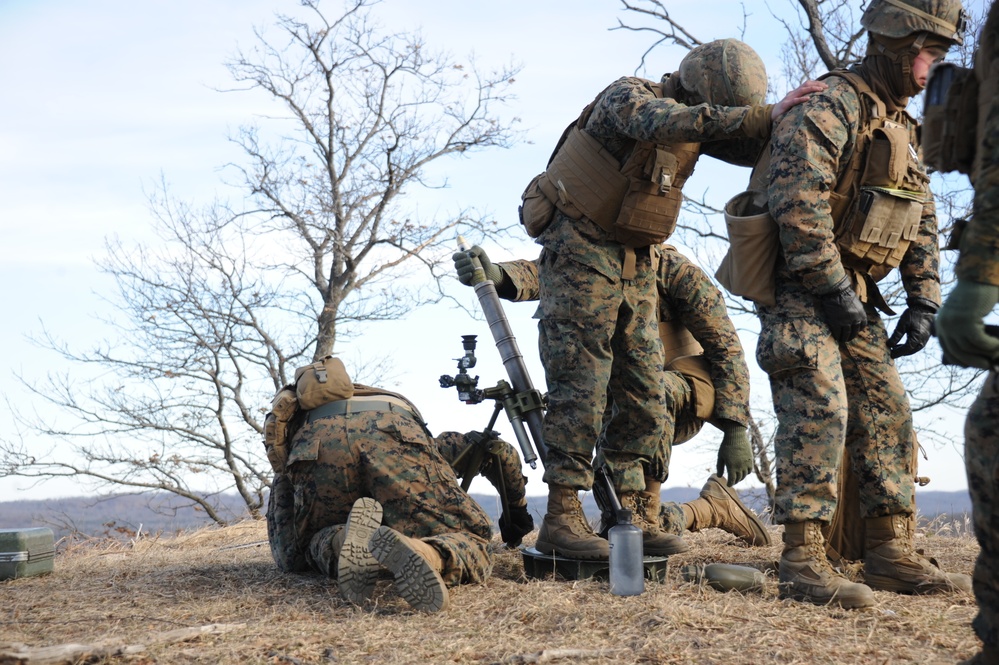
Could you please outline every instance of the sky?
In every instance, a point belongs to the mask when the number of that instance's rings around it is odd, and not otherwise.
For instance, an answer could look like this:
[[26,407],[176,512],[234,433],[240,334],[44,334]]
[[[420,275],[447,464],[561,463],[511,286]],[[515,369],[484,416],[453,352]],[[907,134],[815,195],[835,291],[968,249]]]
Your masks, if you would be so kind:
[[[111,283],[93,267],[109,236],[136,243],[151,238],[147,196],[162,178],[181,199],[206,202],[218,195],[233,196],[222,184],[220,168],[241,156],[226,136],[269,108],[258,96],[219,92],[232,83],[223,61],[255,43],[253,27],[271,25],[275,12],[294,12],[299,4],[291,0],[89,0],[0,0],[0,242],[0,349],[0,394],[12,410],[41,408],[20,386],[17,376],[42,384],[59,360],[30,341],[47,329],[79,350],[115,334],[99,320],[110,311]],[[514,62],[522,65],[506,115],[520,117],[526,140],[514,148],[483,153],[452,163],[446,195],[423,205],[479,208],[512,223],[524,184],[542,168],[562,129],[599,90],[619,76],[633,74],[651,40],[647,34],[609,29],[628,17],[617,0],[508,0],[503,3],[472,3],[453,0],[384,0],[374,14],[392,30],[422,31],[430,47],[463,55],[473,53],[484,69]],[[481,429],[489,419],[491,405],[466,406],[436,384],[440,374],[455,374],[462,334],[478,334],[481,386],[506,378],[486,325],[451,305],[442,304],[418,310],[403,321],[373,325],[362,336],[338,348],[339,353],[390,353],[397,379],[390,387],[414,399],[434,431]],[[759,50],[772,75],[779,70],[779,27],[761,3],[748,13],[743,2],[706,0],[695,3],[668,3],[672,16],[702,40],[739,36]],[[963,412],[952,410],[932,416],[953,430],[952,444],[929,450],[919,472],[934,479],[928,490],[966,489],[960,452]],[[716,433],[708,426],[699,438],[675,450],[668,486],[700,486],[714,467]],[[721,201],[740,190],[749,172],[724,165],[700,165],[684,192]],[[508,304],[505,308],[536,386],[544,390],[544,375],[537,356],[534,304]],[[89,488],[60,481],[31,486],[22,480],[0,477],[0,500],[86,494]],[[494,259],[533,258],[539,250],[525,235],[523,241],[484,245]],[[673,70],[686,51],[663,46],[648,59],[654,71],[636,72],[651,79]],[[754,407],[769,408],[769,388],[753,360],[754,337],[743,339],[753,372]],[[473,291],[456,286],[452,293],[473,310],[477,307]],[[530,472],[529,493],[544,494],[539,472]],[[8,433],[14,428],[9,411],[0,407],[0,424]],[[769,4],[788,15],[787,0],[773,0]],[[326,12],[336,15],[340,2],[325,0]],[[513,442],[508,423],[496,428]],[[471,491],[491,491],[482,480]],[[37,440],[41,452],[51,445]]]

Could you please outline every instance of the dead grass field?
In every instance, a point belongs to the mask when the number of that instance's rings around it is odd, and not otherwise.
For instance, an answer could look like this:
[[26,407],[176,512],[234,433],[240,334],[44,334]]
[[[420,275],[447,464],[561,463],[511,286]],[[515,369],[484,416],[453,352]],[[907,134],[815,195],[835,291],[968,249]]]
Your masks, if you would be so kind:
[[[341,601],[334,581],[317,576],[280,574],[272,564],[263,523],[248,522],[225,528],[210,528],[179,536],[142,539],[136,542],[93,541],[67,547],[57,555],[53,575],[0,582],[0,663],[270,663],[562,663],[833,664],[956,663],[979,648],[969,624],[976,611],[972,595],[912,597],[876,591],[877,607],[856,612],[778,600],[773,569],[780,547],[746,549],[716,529],[689,536],[691,552],[671,558],[667,584],[649,584],[644,595],[626,598],[610,596],[606,582],[525,579],[519,553],[495,544],[497,564],[486,585],[454,588],[449,611],[432,616],[414,612],[393,591],[390,581],[381,582],[371,605],[362,609]],[[763,593],[724,593],[682,582],[676,570],[682,564],[714,561],[748,564],[769,572]],[[978,546],[971,537],[934,534],[919,535],[918,544],[950,571],[971,573]]]

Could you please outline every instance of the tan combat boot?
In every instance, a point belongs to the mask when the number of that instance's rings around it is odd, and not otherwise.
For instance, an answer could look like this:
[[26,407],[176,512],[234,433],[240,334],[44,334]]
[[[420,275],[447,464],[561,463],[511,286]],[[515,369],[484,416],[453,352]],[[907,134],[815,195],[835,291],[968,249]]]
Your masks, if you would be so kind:
[[547,513],[543,520],[535,546],[538,551],[544,554],[555,554],[569,558],[605,560],[609,558],[609,542],[595,534],[586,519],[576,490],[568,487],[549,485]]
[[[342,597],[352,603],[359,604],[369,599],[374,591],[380,566],[368,549],[368,543],[377,528],[381,525],[382,515],[382,507],[374,498],[364,497],[356,500],[349,514],[346,527],[336,535],[342,539],[337,560],[337,580],[340,593]],[[337,551],[337,543],[334,539],[334,551]]]
[[622,508],[631,510],[633,515],[633,523],[643,531],[643,551],[646,556],[668,556],[688,551],[690,546],[680,537],[662,530],[659,522],[661,483],[647,478],[645,490],[638,492],[622,492],[620,499]]
[[867,607],[874,604],[874,594],[868,586],[850,582],[835,571],[827,559],[820,524],[817,520],[784,524],[784,547],[779,566],[780,594],[782,598],[789,598],[819,605],[835,604],[847,609]]
[[769,546],[772,542],[769,532],[754,512],[742,503],[736,491],[728,486],[724,479],[716,475],[712,475],[701,490],[699,499],[683,504],[685,514],[688,510],[687,529],[691,531],[698,531],[705,528],[718,528],[734,535],[750,546]]
[[900,593],[923,594],[972,590],[971,577],[967,575],[943,572],[935,564],[915,550],[907,516],[903,514],[889,516],[865,519],[866,534],[865,538],[864,575],[865,582],[874,589],[893,591]]
[[446,609],[450,603],[448,590],[441,576],[443,569],[443,560],[439,552],[430,544],[418,539],[408,537],[386,526],[380,526],[374,533],[368,545],[368,549],[374,557],[394,575],[396,588],[400,595],[414,608],[426,612],[436,612]]

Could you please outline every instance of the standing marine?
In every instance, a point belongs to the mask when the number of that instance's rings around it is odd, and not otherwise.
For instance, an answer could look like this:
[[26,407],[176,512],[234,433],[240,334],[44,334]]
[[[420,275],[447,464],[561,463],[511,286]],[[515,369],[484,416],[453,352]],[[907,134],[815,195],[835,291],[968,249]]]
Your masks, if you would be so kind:
[[979,609],[972,626],[983,644],[981,652],[965,663],[977,665],[999,662],[999,503],[999,356],[999,340],[994,329],[987,330],[983,320],[999,302],[999,6],[993,1],[978,43],[974,71],[978,86],[976,147],[971,175],[974,187],[973,218],[962,235],[957,273],[958,281],[937,316],[937,333],[947,361],[966,366],[989,370],[980,394],[969,410],[965,426],[965,458],[975,532],[980,548],[973,575],[973,588]]
[[[659,528],[659,485],[653,465],[663,439],[665,390],[663,349],[658,334],[656,275],[659,259],[658,247],[674,230],[682,201],[682,189],[700,154],[732,147],[719,139],[745,139],[748,162],[761,141],[769,134],[772,119],[820,84],[806,84],[776,105],[763,105],[767,73],[758,55],[741,41],[726,39],[696,47],[682,61],[678,70],[657,82],[631,77],[620,78],[605,88],[564,132],[544,172],[533,180],[524,195],[521,220],[543,248],[538,264],[540,304],[538,309],[540,358],[545,369],[548,401],[542,436],[548,449],[544,478],[548,486],[548,506],[537,541],[537,550],[572,558],[607,559],[609,543],[594,532],[584,516],[577,492],[593,487],[593,453],[599,439],[601,457],[622,504],[633,511],[648,555],[676,553],[678,539]],[[610,403],[614,409],[606,423],[603,414]]]
[[[756,359],[769,376],[777,420],[775,520],[784,525],[784,546],[778,570],[782,596],[819,604],[862,607],[874,603],[873,588],[906,593],[932,593],[971,586],[967,576],[945,573],[915,550],[909,519],[914,510],[913,428],[911,410],[894,358],[918,352],[926,344],[940,299],[938,236],[935,210],[928,177],[918,158],[917,122],[904,111],[910,99],[924,88],[929,67],[962,41],[965,19],[960,0],[871,0],[860,21],[870,34],[863,62],[825,75],[829,88],[790,110],[772,131],[767,204],[779,231],[780,253],[776,268],[775,305],[757,304],[761,326]],[[864,584],[849,582],[828,564],[821,527],[832,519],[837,503],[837,474],[845,447],[858,480],[860,511],[865,525]],[[878,310],[892,314],[877,284],[894,269],[899,269],[908,307],[889,338]]]

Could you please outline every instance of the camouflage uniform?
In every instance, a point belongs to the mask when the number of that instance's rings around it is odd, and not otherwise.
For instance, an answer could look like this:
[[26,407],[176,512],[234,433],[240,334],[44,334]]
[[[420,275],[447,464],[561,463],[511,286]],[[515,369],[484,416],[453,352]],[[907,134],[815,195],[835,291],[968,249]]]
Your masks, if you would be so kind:
[[[687,328],[703,349],[710,366],[710,373],[715,392],[714,418],[730,420],[746,426],[749,420],[749,374],[739,337],[728,315],[722,294],[703,271],[674,248],[665,245],[660,248],[656,279],[659,321],[677,321]],[[649,464],[650,476],[663,482],[667,477],[672,445],[682,443],[697,434],[704,422],[694,414],[693,390],[689,381],[680,372],[664,371],[665,393],[665,418],[663,435]],[[537,300],[538,296],[538,267],[535,261],[520,260],[496,264],[506,276],[503,284],[509,288],[509,299],[517,301]],[[662,504],[661,526],[666,532],[678,535],[685,531],[687,521],[680,504],[669,502]]]
[[[856,337],[841,345],[833,338],[823,316],[819,295],[831,291],[847,275],[835,240],[828,193],[843,176],[856,142],[862,117],[860,99],[853,87],[840,77],[832,77],[828,89],[789,111],[774,131],[769,193],[770,211],[779,228],[782,251],[776,277],[776,306],[759,306],[761,327],[756,359],[769,376],[778,426],[776,438],[777,484],[775,512],[776,522],[830,521],[836,506],[837,469],[846,444],[859,480],[861,515],[871,518],[913,511],[912,417],[903,385],[889,351],[884,324],[871,302],[866,303],[867,323]],[[901,263],[902,282],[908,295],[940,303],[936,216],[931,197],[924,205],[918,234]],[[894,120],[909,128],[911,145],[917,145],[915,122],[902,111],[896,111]]]
[[[644,478],[663,438],[664,404],[663,354],[658,335],[655,293],[659,254],[657,246],[638,248],[634,279],[623,279],[625,247],[589,218],[573,220],[558,210],[552,223],[537,240],[544,248],[538,263],[540,305],[538,311],[540,356],[546,371],[549,404],[542,432],[550,455],[546,463],[546,483],[588,490],[594,482],[591,463],[595,443],[603,430],[602,452],[619,491],[639,491],[645,487]],[[702,141],[703,152],[742,150],[743,163],[750,163],[749,141],[724,147],[719,139],[740,138],[761,141],[763,136],[747,136],[743,123],[750,109],[706,105],[687,106],[671,98],[657,98],[638,78],[621,78],[600,94],[583,129],[621,161],[639,140],[662,144]],[[611,400],[616,408],[609,422],[603,423],[604,409]]]
[[[383,524],[404,534],[428,542],[440,552],[445,566],[441,576],[447,586],[484,581],[491,571],[492,561],[487,546],[493,532],[488,516],[460,487],[450,463],[469,443],[465,435],[450,431],[432,439],[417,412],[395,407],[390,411],[363,411],[305,421],[292,438],[286,473],[276,476],[267,515],[272,548],[278,566],[285,571],[313,570],[335,577],[334,541],[342,530],[355,499],[369,495],[383,506]],[[482,470],[492,481],[503,473],[512,504],[524,500],[524,482],[519,457],[514,448],[507,443],[498,459],[489,460]]]
[[[997,388],[999,373],[991,370],[979,395],[969,411],[965,425],[965,459],[969,490],[972,498],[975,532],[981,549],[974,569],[973,588],[980,611],[972,624],[976,633],[993,655],[999,653],[999,532],[996,528],[999,511],[999,394]],[[961,241],[961,254],[957,269],[958,280],[999,286],[999,99],[993,86],[991,98],[981,100],[979,107],[980,137],[977,155],[979,167],[975,180],[974,216]],[[992,3],[978,46],[976,71],[979,81],[994,81],[999,75],[999,5]]]

